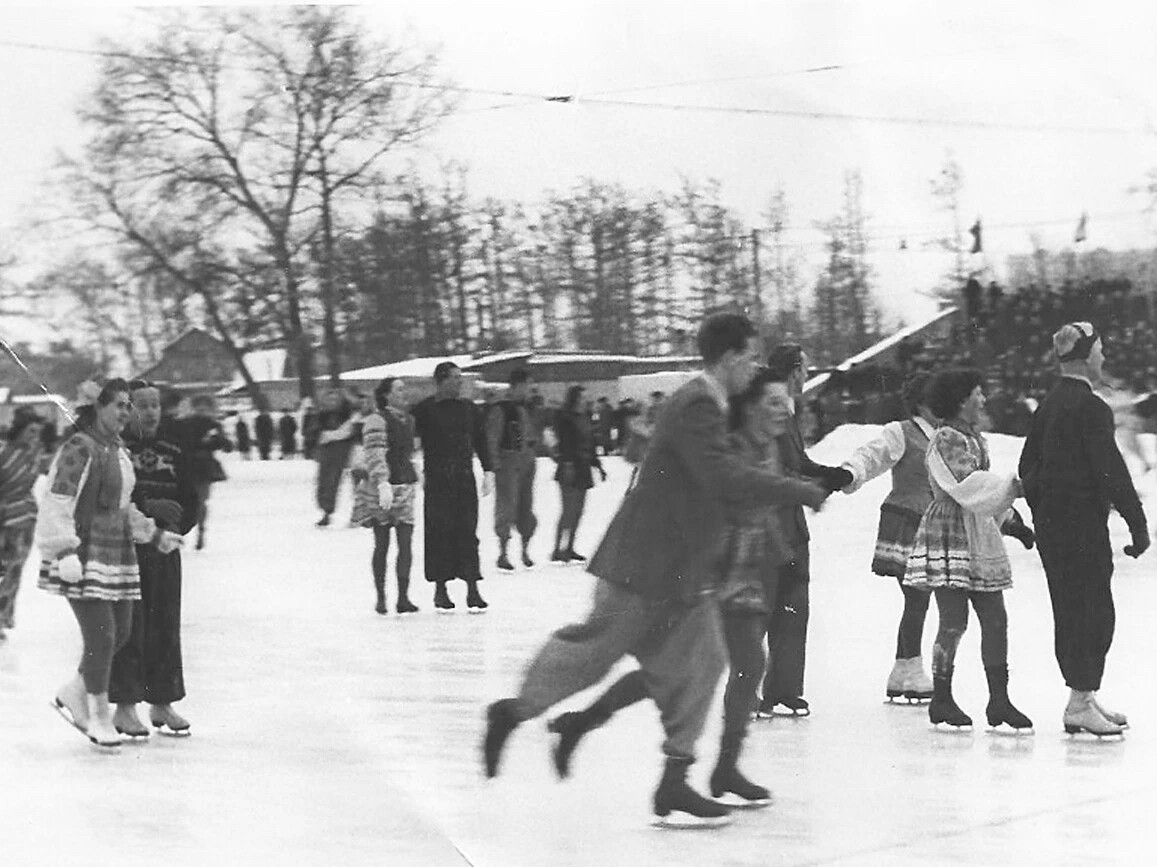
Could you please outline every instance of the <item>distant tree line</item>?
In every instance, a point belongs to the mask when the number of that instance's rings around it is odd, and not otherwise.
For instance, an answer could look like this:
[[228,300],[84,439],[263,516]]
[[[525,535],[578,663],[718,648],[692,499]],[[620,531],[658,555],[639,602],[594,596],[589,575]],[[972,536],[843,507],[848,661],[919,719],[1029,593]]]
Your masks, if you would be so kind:
[[31,293],[68,293],[103,359],[120,354],[140,367],[155,361],[162,346],[190,324],[206,325],[227,344],[260,401],[260,391],[240,362],[246,350],[278,345],[290,348],[304,395],[312,393],[315,376],[391,359],[520,347],[649,354],[692,353],[695,326],[705,311],[727,307],[747,310],[771,336],[801,340],[820,363],[838,361],[879,338],[880,319],[867,260],[869,241],[859,174],[846,174],[841,211],[824,224],[828,260],[812,287],[805,284],[798,254],[785,239],[790,214],[783,191],[774,191],[756,229],[723,203],[718,183],[685,179],[676,193],[637,190],[588,178],[533,205],[471,196],[465,166],[448,166],[433,180],[404,166],[429,132],[455,108],[454,91],[440,75],[436,56],[414,44],[371,38],[351,7],[296,6],[243,9],[172,9],[160,11],[152,38],[107,43],[95,91],[80,115],[88,140],[63,167],[60,209],[86,241],[31,285]]

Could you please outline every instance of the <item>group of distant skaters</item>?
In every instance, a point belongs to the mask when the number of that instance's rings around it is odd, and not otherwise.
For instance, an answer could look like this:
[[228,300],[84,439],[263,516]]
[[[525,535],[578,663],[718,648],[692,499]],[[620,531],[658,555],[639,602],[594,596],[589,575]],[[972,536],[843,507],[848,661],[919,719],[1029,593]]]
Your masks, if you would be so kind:
[[[213,452],[230,447],[208,399],[193,400],[193,413],[179,418],[175,411],[181,397],[142,380],[110,379],[102,383],[87,382],[80,387],[73,425],[48,462],[39,436],[47,421],[32,411],[17,413],[0,454],[0,636],[14,625],[14,609],[21,574],[33,543],[42,555],[38,586],[67,600],[79,626],[83,647],[77,673],[56,692],[51,704],[64,719],[100,748],[117,748],[124,738],[145,739],[151,734],[135,710],[140,702],[148,702],[150,723],[165,734],[188,735],[192,725],[172,707],[185,696],[181,642],[181,548],[184,536],[197,527],[197,548],[203,547],[210,486],[225,475]],[[47,470],[46,491],[38,504],[33,490],[38,477]]]
[[[586,621],[558,629],[529,663],[517,694],[489,705],[482,751],[486,776],[497,776],[505,744],[517,726],[600,681],[624,655],[634,656],[640,667],[613,684],[592,706],[551,719],[555,769],[566,778],[577,743],[620,708],[649,697],[660,710],[666,763],[652,802],[657,822],[689,825],[726,823],[732,807],[765,806],[772,794],[739,771],[738,760],[751,718],[774,711],[808,713],[802,694],[808,577],[808,534],[802,506],[818,509],[832,491],[852,492],[889,470],[893,487],[883,503],[871,571],[898,580],[904,602],[886,695],[928,702],[929,719],[940,728],[969,729],[973,721],[952,698],[955,657],[972,605],[981,624],[981,654],[990,693],[985,717],[991,726],[1031,734],[1033,722],[1008,699],[1006,590],[1013,585],[1002,533],[1038,549],[1053,603],[1055,656],[1071,695],[1061,717],[1065,731],[1119,736],[1127,724],[1126,715],[1107,709],[1097,697],[1114,628],[1108,517],[1111,507],[1125,519],[1132,538],[1124,553],[1138,558],[1151,544],[1144,511],[1114,438],[1112,411],[1093,391],[1101,376],[1104,346],[1091,323],[1065,324],[1052,339],[1063,377],[1036,412],[1016,472],[994,469],[979,426],[984,406],[983,373],[955,368],[912,377],[903,390],[909,418],[891,424],[836,468],[809,461],[793,417],[793,383],[802,383],[807,361],[797,345],[777,346],[759,369],[754,325],[741,314],[717,314],[704,321],[697,338],[705,369],[664,404],[639,473],[587,567],[598,579]],[[727,666],[722,735],[708,800],[685,780],[719,679]],[[934,595],[940,616],[929,679],[920,653],[925,614]],[[1021,496],[1029,503],[1035,532],[1011,506]]]
[[[442,362],[434,370],[435,393],[413,405],[406,381],[395,377],[384,378],[373,390],[374,411],[359,415],[335,401],[323,404],[319,417],[318,496],[325,526],[332,511],[343,467],[350,464],[356,484],[351,524],[372,529],[374,536],[371,570],[376,593],[375,610],[385,615],[389,610],[386,588],[387,562],[392,539],[397,541],[395,610],[403,615],[419,610],[409,595],[418,486],[424,486],[423,508],[425,577],[435,588],[433,602],[439,612],[455,609],[448,585],[458,579],[467,584],[466,606],[476,612],[489,607],[477,586],[482,581],[477,532],[479,498],[474,462],[482,464],[482,496],[495,495],[494,524],[500,548],[495,567],[506,572],[515,570],[509,544],[516,531],[521,541],[520,562],[525,568],[534,566],[529,546],[539,524],[534,509],[534,492],[541,433],[529,410],[529,374],[521,368],[511,372],[505,397],[481,407],[461,396],[462,372],[453,362]],[[553,453],[562,506],[550,561],[561,564],[586,562],[574,546],[588,491],[606,475],[598,453],[582,386],[574,385],[555,415]],[[421,474],[416,459],[416,443],[421,442]]]

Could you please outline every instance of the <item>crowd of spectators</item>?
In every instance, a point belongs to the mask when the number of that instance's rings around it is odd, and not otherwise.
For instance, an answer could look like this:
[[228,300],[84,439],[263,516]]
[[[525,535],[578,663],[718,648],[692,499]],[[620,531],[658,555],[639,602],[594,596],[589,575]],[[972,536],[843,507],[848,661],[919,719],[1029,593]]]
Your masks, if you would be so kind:
[[894,365],[867,364],[846,373],[835,373],[821,392],[807,403],[814,439],[820,437],[844,422],[883,423],[899,417],[898,387],[906,375],[915,370],[962,366],[977,367],[987,375],[988,414],[992,431],[1024,436],[1034,409],[1060,375],[1052,354],[1051,334],[1067,321],[1090,321],[1105,340],[1107,387],[1120,394],[1145,395],[1157,390],[1157,298],[1149,291],[1137,289],[1124,279],[1067,282],[1057,287],[1032,284],[1007,291],[992,283],[986,292],[972,280],[965,291],[962,313],[951,333],[943,341],[908,340],[898,348]]

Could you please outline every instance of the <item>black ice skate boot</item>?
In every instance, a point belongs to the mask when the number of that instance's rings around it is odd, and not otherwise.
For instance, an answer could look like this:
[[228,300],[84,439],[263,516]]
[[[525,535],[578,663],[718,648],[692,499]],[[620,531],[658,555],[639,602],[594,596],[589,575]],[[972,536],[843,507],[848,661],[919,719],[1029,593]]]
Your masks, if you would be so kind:
[[497,569],[504,571],[514,571],[514,565],[510,562],[507,551],[508,541],[504,539],[500,541],[500,553],[496,563]]
[[772,797],[769,790],[748,780],[737,768],[737,762],[741,747],[739,739],[725,736],[722,743],[718,762],[711,776],[709,785],[712,797],[718,800],[726,797],[726,806],[748,808],[764,807],[772,803]]
[[952,694],[951,685],[954,669],[950,666],[942,673],[933,673],[933,696],[929,706],[929,717],[932,724],[945,723],[955,729],[971,729],[972,719],[959,708],[953,698]]
[[396,605],[396,609],[399,614],[414,613],[420,610],[410,599],[408,595],[409,585],[409,576],[405,576],[399,575],[397,581],[398,597]]
[[452,610],[456,607],[454,602],[450,598],[444,581],[438,581],[434,598],[435,608],[442,611],[447,611]]
[[1005,723],[1018,733],[1032,733],[1033,724],[1030,719],[1011,704],[1007,694],[1008,670],[1006,665],[985,667],[988,682],[990,697],[986,710],[986,716],[989,726],[995,729]]
[[512,732],[521,722],[516,716],[517,699],[504,699],[491,704],[487,709],[487,726],[483,744],[484,767],[487,778],[493,778],[497,776],[502,753],[506,742]]
[[522,547],[522,562],[525,568],[532,568],[535,564],[529,554],[529,543],[524,541]]
[[466,601],[468,607],[474,611],[481,611],[488,608],[488,604],[481,595],[478,589],[476,580],[469,582],[469,588]]
[[692,759],[668,757],[660,783],[653,796],[653,807],[656,825],[671,827],[711,827],[724,825],[730,822],[730,808],[705,798],[694,791],[686,782],[686,775]]
[[388,611],[385,594],[385,586],[384,579],[375,578],[374,583],[376,594],[375,612],[379,614],[387,614]]
[[609,720],[611,713],[597,704],[580,711],[565,713],[549,722],[547,727],[549,731],[560,736],[552,748],[552,756],[558,777],[565,779],[569,777],[571,757],[579,742],[585,734],[603,725]]
[[585,556],[578,553],[571,547],[566,553],[568,561],[581,563],[586,562],[587,558]]

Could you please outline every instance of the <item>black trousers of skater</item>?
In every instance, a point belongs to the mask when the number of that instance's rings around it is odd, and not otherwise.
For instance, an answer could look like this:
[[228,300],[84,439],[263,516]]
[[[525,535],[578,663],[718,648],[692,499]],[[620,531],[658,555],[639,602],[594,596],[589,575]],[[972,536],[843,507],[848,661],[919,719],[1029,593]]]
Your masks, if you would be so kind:
[[777,596],[773,603],[768,625],[767,640],[769,651],[768,664],[762,691],[764,701],[803,696],[807,630],[809,615],[810,557],[806,545],[792,562],[779,567]]
[[347,464],[352,446],[352,441],[348,439],[319,445],[317,452],[318,471],[316,496],[317,504],[324,513],[329,514],[335,510],[337,495],[343,472]]
[[427,470],[424,507],[425,574],[427,581],[438,582],[459,578],[470,581],[481,579],[478,550],[477,526],[478,516],[478,497],[473,471],[439,472]]
[[114,703],[133,703],[144,701],[153,704],[173,703],[185,698],[180,634],[182,569],[180,552],[162,554],[151,546],[136,546],[140,570],[141,600],[133,602],[132,625],[128,640],[113,658],[108,699]]
[[587,494],[587,489],[560,484],[561,511],[556,531],[556,541],[555,548],[556,552],[573,552],[577,530],[584,513]]
[[1111,588],[1113,562],[1107,523],[1108,512],[1094,503],[1055,497],[1033,509],[1038,551],[1046,574],[1054,616],[1055,655],[1066,684],[1076,691],[1094,691],[1100,689],[1106,657],[1112,642],[1115,625],[1115,611]]

